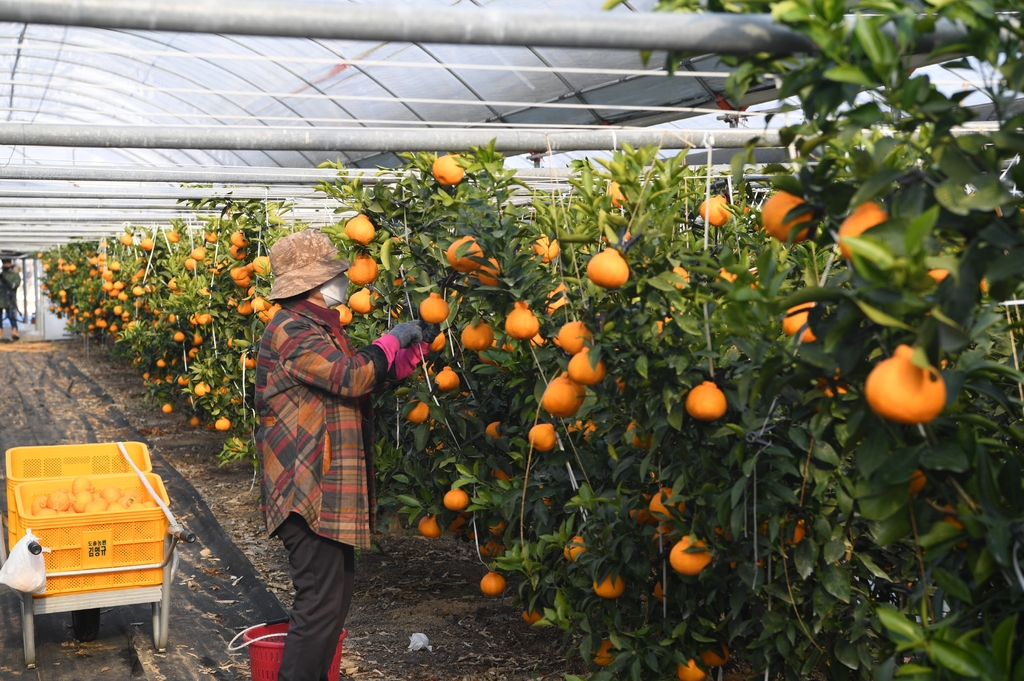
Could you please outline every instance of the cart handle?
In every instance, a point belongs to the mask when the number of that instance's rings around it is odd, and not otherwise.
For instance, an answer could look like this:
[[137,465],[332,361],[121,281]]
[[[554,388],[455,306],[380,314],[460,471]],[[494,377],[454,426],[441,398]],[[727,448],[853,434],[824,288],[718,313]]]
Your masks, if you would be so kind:
[[167,532],[180,541],[187,543],[194,543],[197,538],[195,534],[185,528],[180,523],[169,525]]
[[260,627],[288,622],[290,618],[286,617],[268,621],[260,624],[251,626],[238,633],[228,644],[228,651],[233,652],[240,650],[258,641],[281,636],[286,636],[288,632],[270,634],[254,638],[250,641],[243,641],[243,643],[237,646],[234,645],[235,641],[246,633],[252,630]]

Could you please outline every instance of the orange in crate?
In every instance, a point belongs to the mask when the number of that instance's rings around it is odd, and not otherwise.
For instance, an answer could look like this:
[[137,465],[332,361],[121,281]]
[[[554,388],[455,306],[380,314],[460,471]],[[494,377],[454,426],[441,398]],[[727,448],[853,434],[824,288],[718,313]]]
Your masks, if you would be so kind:
[[[6,453],[7,505],[9,517],[9,547],[17,541],[14,530],[18,523],[14,491],[15,486],[22,483],[43,479],[134,473],[115,442],[68,445],[17,447],[8,449]],[[135,465],[144,472],[152,472],[152,466],[147,445],[139,442],[123,442],[125,448]]]
[[[120,489],[125,495],[134,494],[141,501],[124,510],[36,515],[31,514],[33,500],[70,486],[72,480],[65,478],[23,483],[15,487],[14,498],[19,514],[19,525],[10,527],[17,541],[29,527],[38,538],[41,545],[52,550],[44,555],[47,573],[154,564],[162,562],[168,521],[158,506],[144,506],[144,501],[152,499],[135,473],[117,475],[94,476],[90,479],[98,489],[113,487]],[[158,568],[109,573],[47,577],[46,595],[64,594],[158,585],[162,583],[162,570]],[[164,503],[168,503],[167,493],[160,477],[148,472],[145,477]]]

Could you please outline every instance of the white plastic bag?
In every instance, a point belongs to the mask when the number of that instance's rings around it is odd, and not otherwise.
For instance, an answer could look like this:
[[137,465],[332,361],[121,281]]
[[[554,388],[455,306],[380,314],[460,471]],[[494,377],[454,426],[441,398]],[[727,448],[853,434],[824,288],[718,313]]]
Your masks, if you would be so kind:
[[410,644],[407,650],[410,651],[416,651],[426,649],[430,652],[432,652],[432,647],[429,643],[428,637],[422,633],[415,633],[410,636]]
[[[45,562],[42,553],[34,556],[29,549],[29,543],[38,542],[38,538],[29,529],[25,535],[12,547],[7,560],[0,569],[0,584],[4,584],[19,592],[35,594],[45,593],[46,583]],[[50,551],[44,547],[43,551]]]

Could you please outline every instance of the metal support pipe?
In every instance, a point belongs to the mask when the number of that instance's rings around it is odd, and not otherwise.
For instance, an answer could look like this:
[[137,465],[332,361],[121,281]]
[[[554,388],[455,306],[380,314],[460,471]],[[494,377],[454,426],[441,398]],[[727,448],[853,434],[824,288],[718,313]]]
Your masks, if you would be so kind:
[[172,4],[162,0],[0,0],[0,21],[106,28],[354,40],[565,47],[695,52],[740,53],[760,52],[789,53],[811,51],[814,45],[804,36],[772,20],[771,16],[716,13],[688,14],[609,12],[534,12],[399,5],[329,4],[304,0],[251,0],[245,3],[203,0],[178,0]]
[[[740,54],[758,52],[782,54],[816,51],[816,47],[806,36],[774,21],[768,14],[699,13],[563,12],[514,11],[476,8],[420,7],[407,5],[327,4],[305,0],[252,0],[242,3],[225,0],[178,0],[172,4],[162,0],[0,0],[0,21],[105,28],[353,40],[562,47]],[[929,53],[939,44],[963,37],[949,22],[939,23],[927,43],[916,46],[920,53]]]
[[[753,139],[758,146],[776,146],[780,145],[778,131],[661,129],[657,130],[614,129],[548,133],[531,130],[379,130],[375,129],[343,130],[249,128],[241,129],[225,129],[194,127],[116,127],[69,124],[34,124],[0,123],[0,145],[62,147],[233,150],[279,150],[336,152],[341,151],[374,151],[381,152],[462,150],[475,146],[486,146],[494,140],[496,150],[503,152],[553,152],[621,149],[624,143],[634,147],[657,146],[669,150],[688,149],[704,145],[709,137],[713,137],[716,148],[740,148]],[[0,172],[0,178],[8,175],[9,167]]]

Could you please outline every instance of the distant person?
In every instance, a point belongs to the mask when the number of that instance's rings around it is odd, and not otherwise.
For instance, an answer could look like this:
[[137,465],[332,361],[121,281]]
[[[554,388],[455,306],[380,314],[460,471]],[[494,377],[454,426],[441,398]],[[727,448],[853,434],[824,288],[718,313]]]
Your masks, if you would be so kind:
[[18,319],[17,291],[22,280],[19,268],[9,259],[3,259],[2,264],[2,274],[0,274],[0,340],[4,339],[2,323],[5,316],[9,320],[11,327],[12,342],[20,339],[17,325]]
[[387,382],[406,378],[416,369],[439,330],[436,326],[414,321],[398,324],[371,344],[356,350],[339,322],[339,313],[332,308],[346,301],[349,283],[346,273],[350,263],[337,259],[338,252],[325,234],[309,229],[282,238],[269,250],[274,282],[269,297],[282,305],[269,322],[261,339],[256,372],[255,404],[261,421],[255,438],[262,472],[262,504],[268,533],[284,542],[296,592],[281,661],[279,681],[326,681],[353,594],[355,549],[369,550],[375,518],[372,393],[384,388]]

